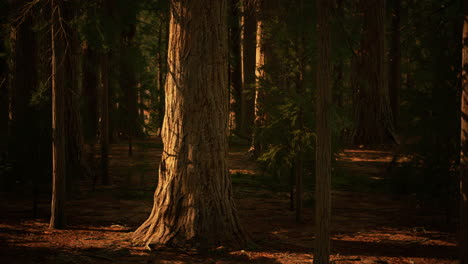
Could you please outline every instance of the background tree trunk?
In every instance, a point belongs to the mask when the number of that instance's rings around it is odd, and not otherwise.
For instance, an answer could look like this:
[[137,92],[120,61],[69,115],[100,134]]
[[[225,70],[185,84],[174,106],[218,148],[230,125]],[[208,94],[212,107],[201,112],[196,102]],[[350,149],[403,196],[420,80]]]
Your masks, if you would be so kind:
[[50,228],[57,229],[65,227],[65,214],[64,210],[66,197],[65,192],[66,188],[65,179],[65,125],[65,93],[64,85],[65,69],[64,65],[65,41],[65,33],[63,29],[62,21],[60,15],[63,10],[59,1],[55,0],[51,0],[52,19],[51,28],[51,36],[52,57],[51,61],[52,69],[52,132],[53,139],[52,164],[52,175],[53,179],[52,186],[51,216],[50,221]]
[[[2,55],[4,56],[0,56],[0,161],[6,153],[8,148],[8,139],[9,117],[9,70],[7,60],[7,56]],[[6,23],[8,11],[8,5],[6,1],[2,1],[0,4],[0,25]],[[0,29],[0,54],[7,54],[7,48],[5,47],[6,37],[8,35],[5,29]]]
[[173,0],[171,8],[170,33],[168,56],[169,70],[165,87],[167,100],[162,135],[164,149],[159,170],[159,181],[154,197],[154,204],[150,217],[133,233],[134,241],[143,244],[159,243],[177,247],[188,247],[203,248],[222,245],[229,246],[241,246],[246,244],[247,239],[239,223],[232,195],[231,184],[226,161],[228,144],[227,140],[228,126],[228,69],[227,58],[228,54],[227,31],[227,0]]
[[252,132],[251,130],[253,125],[254,115],[254,92],[255,78],[256,56],[256,19],[255,12],[256,14],[255,0],[243,0],[242,21],[242,38],[241,42],[242,72],[242,93],[241,98],[243,107],[241,110],[241,123],[242,121],[241,129],[244,133],[248,134]]
[[315,232],[314,263],[319,264],[328,264],[330,252],[330,230],[331,208],[331,159],[332,155],[331,148],[331,129],[330,125],[331,93],[331,82],[330,78],[331,74],[330,38],[330,30],[332,2],[328,0],[319,0],[316,2],[317,18],[317,75],[316,79],[318,92],[317,97],[316,122],[316,160],[315,209]]
[[462,80],[461,125],[461,143],[460,166],[460,203],[461,207],[460,224],[460,264],[468,264],[468,5],[465,1],[464,6],[463,24],[462,47]]
[[[9,152],[15,163],[14,168],[14,173],[19,181],[28,175],[28,170],[32,167],[26,162],[34,159],[34,155],[29,146],[34,145],[34,137],[31,136],[31,130],[35,130],[36,127],[31,126],[34,111],[31,106],[31,101],[32,95],[37,86],[37,72],[36,68],[37,64],[36,33],[32,30],[34,21],[31,15],[26,15],[22,23],[16,26],[16,33],[14,57],[12,92],[11,97],[11,110],[12,114]],[[14,8],[18,13],[28,1],[18,1]]]
[[239,17],[240,17],[239,6],[239,0],[229,0],[229,11],[230,22],[229,29],[230,39],[229,43],[230,47],[230,67],[229,71],[231,83],[230,92],[230,103],[231,107],[230,111],[233,118],[233,127],[236,134],[241,135],[242,133],[242,110],[244,107],[242,97],[243,92],[242,87],[241,43],[241,31]]
[[373,1],[361,0],[360,5],[364,13],[363,30],[363,35],[359,52],[354,63],[353,76],[353,87],[355,95],[354,99],[355,103],[355,115],[356,127],[354,133],[354,143],[358,145],[362,144],[367,145],[376,145],[388,143],[392,140],[395,140],[393,122],[389,101],[386,78],[385,63],[385,0],[379,0]]
[[398,126],[399,106],[399,93],[401,85],[401,54],[400,31],[401,24],[400,22],[401,4],[401,0],[393,0],[392,21],[391,44],[390,57],[389,90],[390,106],[391,106],[393,121],[393,126],[396,130]]
[[83,119],[84,134],[85,140],[89,143],[94,144],[96,140],[98,128],[98,97],[97,88],[98,90],[98,72],[99,70],[97,66],[99,65],[98,54],[87,44],[83,50],[83,62],[82,67],[83,77],[82,75],[83,81],[82,82],[83,86],[82,93],[84,101],[84,105],[83,110],[84,114]]

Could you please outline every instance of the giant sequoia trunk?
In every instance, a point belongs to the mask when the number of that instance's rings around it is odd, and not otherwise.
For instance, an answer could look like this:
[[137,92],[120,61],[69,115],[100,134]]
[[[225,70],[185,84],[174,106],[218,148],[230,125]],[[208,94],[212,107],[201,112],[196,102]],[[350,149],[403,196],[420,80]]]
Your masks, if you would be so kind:
[[464,6],[464,12],[462,48],[462,91],[461,114],[461,143],[460,166],[460,196],[461,212],[460,221],[461,225],[460,240],[460,264],[468,264],[468,5],[465,1]]
[[317,98],[316,121],[316,171],[315,200],[315,228],[316,232],[314,254],[314,263],[319,264],[325,264],[329,263],[330,247],[330,230],[331,208],[331,133],[330,121],[331,95],[331,72],[330,41],[331,1],[327,0],[319,0],[316,2],[317,10],[317,87],[318,91]]
[[228,69],[227,59],[228,51],[226,18],[227,12],[227,0],[172,0],[168,56],[169,68],[165,87],[166,95],[166,107],[162,135],[164,150],[160,164],[158,185],[155,192],[153,209],[149,217],[135,232],[133,236],[135,242],[141,244],[163,244],[176,247],[190,247],[203,248],[220,245],[241,246],[247,242],[244,232],[240,226],[232,195],[231,185],[226,159],[228,145],[227,141],[228,123]]
[[385,59],[385,0],[377,0],[373,1],[361,0],[360,4],[364,14],[363,29],[363,33],[360,50],[354,63],[353,74],[353,87],[355,95],[355,108],[356,128],[354,132],[354,144],[377,145],[390,142],[391,140],[395,140],[394,135],[393,121],[390,107],[387,87],[386,82]]

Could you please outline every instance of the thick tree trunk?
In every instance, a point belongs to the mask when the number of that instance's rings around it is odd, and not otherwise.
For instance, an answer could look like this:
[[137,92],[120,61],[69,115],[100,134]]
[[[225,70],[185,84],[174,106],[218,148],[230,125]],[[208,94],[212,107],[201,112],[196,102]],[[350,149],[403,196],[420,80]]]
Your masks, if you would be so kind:
[[364,13],[363,34],[360,51],[354,63],[353,76],[353,87],[355,95],[355,111],[356,127],[354,133],[354,144],[377,145],[395,141],[393,122],[389,100],[386,78],[385,63],[385,0],[379,0],[373,1],[361,0],[360,4]]
[[65,227],[65,214],[64,210],[66,197],[65,192],[66,188],[65,179],[65,118],[64,114],[65,104],[65,90],[64,86],[65,68],[61,62],[64,62],[65,46],[65,35],[60,15],[63,10],[59,1],[55,0],[51,0],[52,19],[51,28],[51,39],[52,57],[51,61],[52,69],[52,129],[53,145],[52,152],[52,175],[53,179],[52,186],[51,216],[50,221],[50,228],[58,229]]
[[460,224],[461,222],[460,231],[460,264],[468,264],[468,4],[464,3],[463,29],[462,50],[462,91],[461,114],[461,143],[460,166],[460,203],[461,207]]
[[241,57],[242,69],[242,86],[241,103],[244,107],[241,110],[241,132],[248,134],[252,132],[254,116],[254,92],[255,78],[256,56],[256,20],[255,11],[256,9],[254,0],[243,0],[242,25]]
[[399,94],[401,83],[401,54],[400,31],[401,24],[400,22],[401,4],[401,0],[393,0],[392,25],[392,30],[390,60],[389,87],[389,92],[390,104],[392,112],[393,120],[393,125],[395,129],[398,127],[399,105]]
[[228,52],[227,33],[227,0],[214,1],[208,0],[172,0],[168,57],[169,67],[166,83],[166,110],[162,134],[164,150],[159,170],[159,181],[154,197],[154,205],[150,216],[135,232],[133,236],[135,242],[141,244],[163,244],[176,247],[185,247],[204,248],[221,245],[230,246],[241,246],[246,244],[247,238],[240,226],[232,195],[231,184],[226,161],[227,150],[228,116],[229,111],[227,81],[228,66],[227,61]]
[[331,133],[330,122],[331,94],[331,66],[330,45],[331,16],[332,2],[328,0],[319,0],[316,2],[317,18],[317,75],[316,79],[318,92],[317,97],[316,122],[316,159],[315,212],[315,230],[316,234],[314,252],[314,263],[319,264],[325,264],[329,263],[330,247],[330,230],[331,208]]

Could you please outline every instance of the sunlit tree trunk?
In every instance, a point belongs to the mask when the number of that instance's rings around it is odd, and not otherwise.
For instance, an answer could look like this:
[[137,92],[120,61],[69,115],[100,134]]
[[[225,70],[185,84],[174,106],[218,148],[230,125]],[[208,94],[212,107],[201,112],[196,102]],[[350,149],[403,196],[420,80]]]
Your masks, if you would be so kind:
[[263,106],[265,95],[263,88],[263,83],[265,79],[266,75],[265,68],[265,62],[266,44],[264,27],[265,25],[265,14],[266,0],[257,0],[256,3],[256,16],[257,20],[256,41],[256,52],[255,83],[254,112],[254,130],[252,135],[251,146],[249,151],[254,157],[258,157],[262,151],[262,146],[258,132],[260,127],[265,123],[265,117],[263,111]]
[[330,125],[331,93],[331,73],[330,38],[332,1],[326,0],[319,0],[316,2],[317,18],[317,74],[316,78],[317,84],[316,135],[316,173],[315,196],[315,232],[314,263],[319,264],[328,264],[330,252],[330,231],[331,209],[331,129]]
[[242,91],[241,98],[243,107],[241,110],[241,129],[242,133],[250,133],[253,125],[254,115],[254,93],[255,77],[256,55],[256,20],[255,11],[256,9],[254,0],[243,0],[242,19],[241,26],[242,34],[241,46],[242,68],[241,67],[242,75]]
[[465,2],[464,5],[462,51],[462,91],[461,114],[461,143],[460,166],[460,201],[461,207],[460,224],[460,264],[468,264],[468,3]]
[[61,18],[62,6],[59,0],[51,0],[52,19],[51,28],[51,42],[52,56],[51,60],[52,72],[52,76],[51,80],[52,86],[52,135],[53,139],[52,144],[52,175],[53,179],[52,184],[52,192],[51,209],[50,228],[58,229],[65,227],[65,192],[66,188],[65,179],[65,118],[64,114],[65,104],[65,89],[64,85],[65,69],[63,64],[65,49],[65,32],[64,32]]
[[401,22],[400,24],[401,4],[401,0],[393,0],[392,22],[391,39],[390,61],[389,84],[389,92],[390,104],[392,112],[393,120],[393,125],[395,129],[398,127],[399,107],[399,94],[401,83],[401,53],[400,32]]
[[385,51],[385,0],[379,0],[373,1],[361,0],[360,5],[364,13],[363,32],[360,49],[353,67],[353,82],[355,109],[355,117],[356,127],[354,133],[354,144],[377,145],[387,143],[395,140],[393,121],[389,100],[386,78],[385,63],[386,54]]
[[228,77],[227,9],[227,0],[172,0],[168,57],[169,67],[166,83],[166,110],[162,134],[164,149],[159,169],[158,185],[155,192],[153,209],[149,217],[133,234],[134,241],[140,244],[163,244],[176,247],[185,247],[203,248],[222,245],[229,246],[241,246],[246,244],[247,239],[240,225],[234,203],[226,159],[228,144],[227,140],[229,111],[227,81]]

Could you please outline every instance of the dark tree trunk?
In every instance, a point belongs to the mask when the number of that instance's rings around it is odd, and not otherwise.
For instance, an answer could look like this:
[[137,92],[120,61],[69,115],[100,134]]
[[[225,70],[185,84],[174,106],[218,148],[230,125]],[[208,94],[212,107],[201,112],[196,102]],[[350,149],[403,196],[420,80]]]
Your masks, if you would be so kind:
[[462,47],[462,80],[461,125],[461,142],[460,165],[460,203],[461,207],[460,224],[460,264],[468,264],[468,5],[465,1],[464,6],[463,24]]
[[63,11],[63,7],[59,1],[55,0],[51,0],[52,19],[51,28],[51,39],[52,57],[51,61],[52,69],[52,131],[53,143],[52,160],[53,164],[52,168],[53,172],[51,211],[50,228],[57,229],[65,227],[65,212],[66,188],[65,175],[66,171],[65,156],[65,118],[64,114],[65,106],[65,86],[64,88],[65,68],[63,65],[65,50],[65,33],[60,15]]
[[[129,155],[132,156],[132,139],[136,137],[142,137],[143,133],[141,127],[141,121],[139,117],[138,106],[138,95],[136,73],[134,65],[135,65],[135,56],[136,49],[134,41],[136,30],[136,25],[133,23],[127,26],[129,27],[122,33],[121,40],[121,47],[120,54],[121,58],[120,65],[120,86],[124,95],[124,102],[123,110],[125,122],[125,133],[127,134],[129,141]],[[136,20],[136,16],[132,19]]]
[[399,93],[401,85],[401,53],[400,32],[401,22],[400,24],[401,4],[401,0],[393,0],[392,24],[391,39],[390,61],[389,84],[389,92],[390,104],[392,112],[393,120],[393,125],[396,130],[398,126],[399,108]]
[[318,91],[317,98],[316,121],[316,171],[315,200],[315,229],[316,231],[314,253],[314,263],[319,264],[328,264],[330,252],[330,231],[331,209],[331,129],[330,125],[331,93],[331,72],[330,39],[332,2],[328,0],[319,0],[316,2],[317,18],[317,74],[316,78]]
[[[31,127],[33,110],[31,106],[31,101],[32,95],[37,86],[37,67],[36,33],[32,30],[33,26],[33,21],[32,16],[26,16],[21,24],[17,25],[16,32],[13,78],[11,100],[11,109],[12,115],[9,152],[15,162],[14,171],[15,175],[20,179],[25,176],[29,175],[28,170],[31,166],[27,162],[34,159],[33,154],[30,148],[35,143],[30,134],[33,128]],[[29,1],[19,1],[17,6],[15,6],[15,10],[20,10]]]
[[83,49],[83,65],[82,63],[83,80],[82,82],[83,86],[82,93],[84,101],[84,108],[83,110],[84,114],[83,118],[84,136],[86,141],[92,144],[96,142],[98,130],[98,100],[97,102],[98,94],[98,86],[99,82],[98,75],[98,66],[99,64],[98,55],[93,49],[93,48],[88,45]]
[[110,54],[102,54],[100,58],[101,74],[101,81],[100,110],[101,119],[100,122],[100,133],[101,155],[101,167],[102,183],[105,185],[112,185],[112,180],[108,170],[109,159],[108,154],[109,156],[109,75],[110,69],[109,60]]
[[363,34],[361,42],[361,46],[353,66],[353,83],[355,107],[355,115],[356,127],[354,133],[354,143],[358,145],[378,145],[392,142],[396,140],[394,133],[393,120],[390,106],[386,79],[385,62],[385,0],[379,0],[373,1],[361,0],[360,4],[364,13],[363,30]]
[[[1,56],[0,59],[0,162],[7,151],[8,147],[8,139],[9,117],[9,108],[8,110],[9,102],[9,72],[7,60],[7,56]],[[8,11],[8,5],[6,1],[2,1],[0,4],[0,25],[5,23],[7,19]],[[6,38],[7,34],[6,30],[0,31],[0,54],[7,54],[7,49],[5,46]]]
[[84,149],[83,129],[79,105],[80,95],[80,90],[78,77],[79,67],[79,45],[78,32],[73,28],[69,26],[71,21],[76,18],[77,1],[67,1],[63,3],[61,15],[66,23],[62,27],[67,38],[65,59],[62,67],[65,67],[64,91],[65,101],[64,107],[65,115],[65,146],[66,158],[67,194],[71,195],[77,191],[77,181],[82,177],[91,176],[91,172],[88,166]]
[[229,108],[227,82],[228,77],[227,8],[227,0],[171,0],[171,13],[169,48],[168,52],[169,72],[165,87],[167,99],[162,135],[164,149],[159,170],[158,186],[155,192],[153,209],[150,216],[133,234],[134,242],[141,244],[163,244],[176,247],[208,248],[215,246],[245,246],[247,238],[240,226],[232,195],[231,184],[226,161],[228,144],[227,140]]
[[230,20],[230,25],[229,35],[230,39],[229,43],[230,47],[230,67],[229,71],[231,83],[230,92],[230,114],[232,118],[232,129],[238,134],[242,134],[242,110],[243,106],[242,93],[243,95],[242,86],[241,43],[241,37],[239,4],[239,0],[229,0],[230,4],[230,10],[229,14]]

